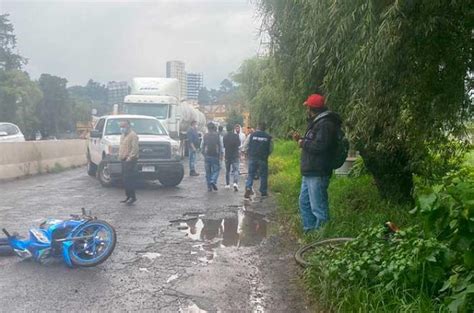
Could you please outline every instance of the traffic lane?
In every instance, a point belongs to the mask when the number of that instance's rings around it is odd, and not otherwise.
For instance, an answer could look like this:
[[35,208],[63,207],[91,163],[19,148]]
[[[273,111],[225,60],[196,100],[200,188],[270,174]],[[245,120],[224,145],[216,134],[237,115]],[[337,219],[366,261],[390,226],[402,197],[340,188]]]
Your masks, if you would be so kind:
[[[195,178],[186,177],[178,188],[164,188],[160,186],[149,186],[136,192],[139,200],[136,205],[129,207],[118,203],[123,197],[123,191],[119,188],[102,188],[96,180],[85,175],[84,169],[80,168],[58,174],[39,176],[28,179],[2,184],[2,203],[0,209],[1,224],[9,229],[25,234],[31,225],[36,225],[45,217],[67,218],[70,214],[79,213],[81,206],[92,210],[95,215],[109,222],[116,228],[118,239],[116,248],[110,259],[96,268],[84,269],[69,269],[62,264],[42,265],[29,262],[21,262],[16,258],[8,258],[1,263],[0,303],[4,309],[19,310],[35,310],[39,308],[51,310],[60,310],[64,308],[71,310],[91,309],[122,310],[152,309],[175,307],[179,304],[179,297],[170,296],[167,290],[170,277],[183,272],[195,263],[196,256],[190,255],[193,242],[184,240],[181,232],[169,227],[168,221],[189,212],[204,212],[221,211],[223,207],[233,202],[239,202],[241,196],[236,193],[207,193],[203,176]],[[145,257],[148,252],[160,254],[155,260]],[[18,297],[22,299],[21,303],[15,302]]]

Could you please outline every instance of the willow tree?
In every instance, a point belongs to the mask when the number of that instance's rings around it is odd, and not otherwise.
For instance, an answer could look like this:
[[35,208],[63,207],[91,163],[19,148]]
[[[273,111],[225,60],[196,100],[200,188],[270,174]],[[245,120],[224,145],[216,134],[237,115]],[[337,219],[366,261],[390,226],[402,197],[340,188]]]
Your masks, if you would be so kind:
[[464,129],[464,122],[473,115],[468,90],[473,80],[467,74],[473,70],[472,60],[474,19],[471,1],[425,0],[353,0],[349,1],[327,0],[259,0],[260,10],[263,20],[263,29],[271,38],[271,57],[275,59],[288,92],[299,95],[299,100],[292,105],[297,107],[308,93],[316,91],[325,93],[330,107],[342,115],[352,142],[363,158],[382,195],[397,200],[408,200],[413,187],[413,173],[427,178],[442,173],[453,155],[452,142]]

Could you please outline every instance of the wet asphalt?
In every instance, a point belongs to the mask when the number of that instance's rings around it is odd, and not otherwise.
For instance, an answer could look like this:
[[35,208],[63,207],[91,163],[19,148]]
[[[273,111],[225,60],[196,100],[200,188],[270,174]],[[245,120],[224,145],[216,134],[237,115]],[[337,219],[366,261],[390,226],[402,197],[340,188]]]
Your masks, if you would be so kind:
[[115,227],[117,234],[117,246],[109,259],[97,267],[69,269],[60,259],[44,264],[21,260],[16,257],[0,257],[0,312],[40,312],[51,311],[66,312],[288,312],[307,311],[296,277],[298,273],[293,263],[291,249],[281,248],[277,225],[273,222],[274,208],[271,198],[262,199],[257,195],[250,201],[243,201],[244,177],[240,177],[240,192],[224,189],[224,176],[222,170],[217,192],[207,192],[201,159],[198,165],[202,176],[194,177],[186,176],[178,187],[166,188],[157,183],[146,183],[137,190],[138,203],[130,207],[118,202],[124,198],[122,187],[103,188],[95,178],[87,176],[85,167],[13,181],[0,183],[0,227],[26,235],[29,228],[38,225],[46,217],[65,219],[71,214],[78,214],[83,207]]

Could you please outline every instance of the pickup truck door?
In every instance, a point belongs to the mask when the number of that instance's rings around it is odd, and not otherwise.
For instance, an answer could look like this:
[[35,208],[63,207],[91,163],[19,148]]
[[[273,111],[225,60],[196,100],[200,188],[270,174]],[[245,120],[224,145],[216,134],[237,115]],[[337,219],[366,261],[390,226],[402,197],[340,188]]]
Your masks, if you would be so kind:
[[[101,161],[102,159],[102,155],[101,146],[102,138],[90,138],[90,148],[91,158],[92,162],[98,165]],[[101,118],[97,123],[94,129],[95,130],[101,133],[103,138],[103,134],[105,123],[105,118]]]

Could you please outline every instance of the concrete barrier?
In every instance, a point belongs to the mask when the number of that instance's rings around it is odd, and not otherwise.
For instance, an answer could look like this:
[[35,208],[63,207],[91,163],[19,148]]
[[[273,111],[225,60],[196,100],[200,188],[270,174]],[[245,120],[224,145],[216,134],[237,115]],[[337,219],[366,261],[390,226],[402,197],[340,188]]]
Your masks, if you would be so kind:
[[56,141],[33,141],[13,143],[0,143],[0,180],[7,180],[42,173],[59,171],[63,169],[87,164],[86,155],[87,140],[58,140]]

